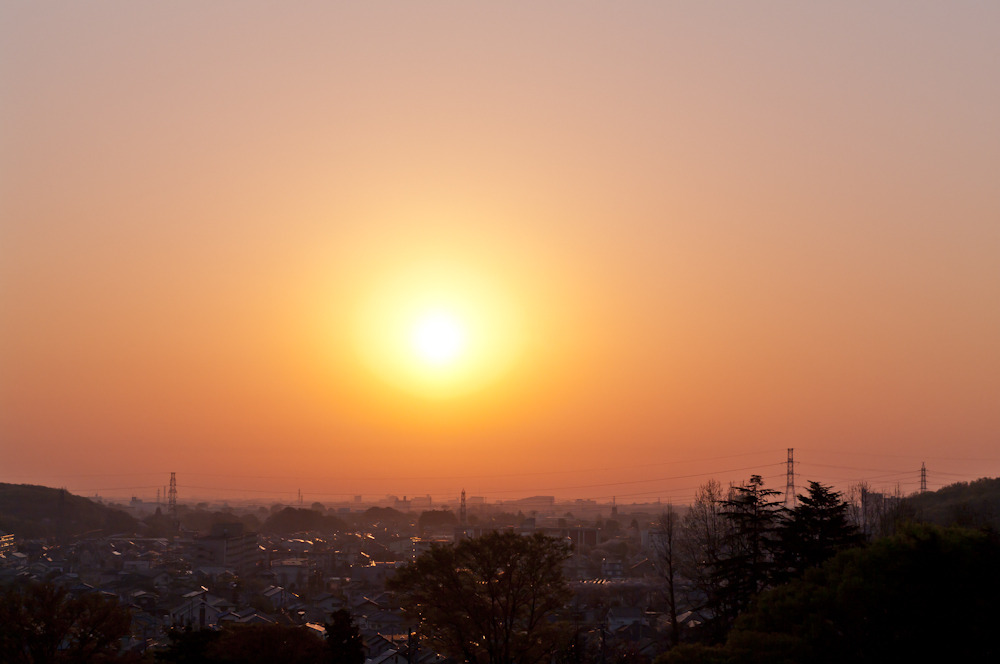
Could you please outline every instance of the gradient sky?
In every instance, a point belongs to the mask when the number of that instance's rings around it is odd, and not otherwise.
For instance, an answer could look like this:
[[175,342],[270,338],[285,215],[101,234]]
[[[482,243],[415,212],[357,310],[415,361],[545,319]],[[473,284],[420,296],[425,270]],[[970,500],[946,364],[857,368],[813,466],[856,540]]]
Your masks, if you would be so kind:
[[[262,3],[4,3],[0,17],[0,481],[66,486],[78,493],[151,497],[175,470],[183,497],[220,491],[240,497],[305,494],[307,500],[390,493],[451,498],[462,489],[492,499],[534,494],[684,502],[704,479],[737,480],[756,472],[783,489],[785,448],[795,447],[800,478],[915,490],[922,461],[931,487],[1000,473],[1000,4],[988,2]],[[392,311],[412,305],[424,286],[471,305],[490,338],[477,379],[447,396],[422,390],[379,344]]]

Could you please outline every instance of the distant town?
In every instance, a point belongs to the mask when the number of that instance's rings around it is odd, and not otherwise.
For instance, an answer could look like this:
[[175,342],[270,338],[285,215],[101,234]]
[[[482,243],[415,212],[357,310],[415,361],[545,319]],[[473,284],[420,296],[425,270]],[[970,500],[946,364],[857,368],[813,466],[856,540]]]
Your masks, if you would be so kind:
[[[653,609],[660,584],[654,542],[663,505],[651,503],[623,506],[586,499],[558,502],[550,495],[489,503],[482,497],[461,495],[449,503],[435,503],[428,497],[388,496],[378,501],[353,500],[347,503],[250,506],[228,501],[187,503],[93,500],[134,518],[136,532],[101,535],[84,533],[59,540],[2,534],[0,584],[27,577],[64,586],[72,593],[98,592],[111,595],[133,612],[128,648],[143,651],[163,645],[170,629],[215,630],[226,624],[294,623],[320,631],[333,611],[349,610],[363,637],[368,662],[404,661],[411,625],[385,589],[385,582],[400,567],[434,546],[476,537],[490,530],[508,530],[523,534],[539,533],[568,542],[572,551],[563,568],[575,591],[569,610],[574,621],[608,643],[651,648],[663,628],[664,614]],[[418,661],[443,661],[435,653],[425,652]]]
[[[359,634],[366,663],[452,661],[418,634],[418,625],[390,584],[399,571],[437,547],[454,547],[495,532],[540,537],[562,547],[561,578],[570,592],[551,618],[571,627],[581,651],[633,657],[624,661],[650,661],[678,641],[704,639],[704,628],[721,617],[689,568],[675,574],[669,568],[683,569],[679,546],[683,526],[698,528],[699,510],[723,508],[714,514],[725,516],[728,502],[748,494],[773,513],[773,531],[800,511],[778,491],[764,489],[759,483],[729,489],[728,498],[710,493],[721,488],[708,482],[701,504],[680,507],[655,503],[621,505],[587,500],[558,501],[550,495],[494,502],[462,493],[452,502],[436,503],[428,497],[389,496],[377,501],[251,505],[225,501],[189,504],[177,500],[175,485],[162,502],[145,502],[137,498],[121,503],[83,498],[58,489],[26,485],[0,485],[0,586],[9,588],[28,583],[49,583],[72,598],[99,594],[128,610],[128,629],[121,642],[121,652],[154,659],[179,635],[243,625],[290,625],[324,636],[333,615],[348,616]],[[933,503],[920,498],[948,495],[948,490],[907,497],[860,490],[847,499],[815,483],[810,489],[830,498],[845,520],[843,533],[828,535],[831,556],[842,544],[876,540],[893,534],[901,521],[922,514],[940,522]],[[966,520],[991,519],[989,509],[978,509],[966,499]]]

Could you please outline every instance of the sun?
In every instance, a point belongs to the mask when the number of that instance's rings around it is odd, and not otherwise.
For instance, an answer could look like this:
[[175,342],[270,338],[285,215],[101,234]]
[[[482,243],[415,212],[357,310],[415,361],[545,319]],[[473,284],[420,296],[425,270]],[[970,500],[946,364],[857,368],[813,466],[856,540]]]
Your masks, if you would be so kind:
[[420,269],[400,267],[378,280],[364,293],[355,321],[355,347],[362,364],[379,381],[423,398],[448,399],[479,392],[496,381],[514,365],[521,352],[523,337],[519,307],[499,280],[485,277],[475,270],[436,264]]
[[460,360],[466,347],[467,333],[464,325],[456,316],[446,311],[430,311],[419,316],[413,327],[411,339],[412,347],[418,358],[427,364],[433,366],[444,366],[452,364]]

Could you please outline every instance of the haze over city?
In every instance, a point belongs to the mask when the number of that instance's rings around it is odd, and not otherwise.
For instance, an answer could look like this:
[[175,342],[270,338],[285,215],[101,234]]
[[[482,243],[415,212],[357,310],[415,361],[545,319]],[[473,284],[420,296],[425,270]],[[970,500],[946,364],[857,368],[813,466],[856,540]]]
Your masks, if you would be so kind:
[[928,488],[1000,474],[1000,75],[1000,5],[992,3],[506,3],[488,6],[464,3],[3,3],[0,10],[0,482],[66,487],[75,494],[152,498],[175,471],[182,496],[326,502],[395,494],[454,501],[462,489],[491,501],[536,496],[686,503],[704,480],[742,481],[754,473],[783,490],[787,448],[795,448],[796,476],[844,488],[855,481],[912,493],[926,463]]

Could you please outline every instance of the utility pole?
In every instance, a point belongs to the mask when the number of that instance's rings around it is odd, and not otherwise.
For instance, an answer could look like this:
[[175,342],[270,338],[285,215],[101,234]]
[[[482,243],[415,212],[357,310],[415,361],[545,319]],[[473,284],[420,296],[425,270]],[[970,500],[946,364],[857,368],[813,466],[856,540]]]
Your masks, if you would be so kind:
[[787,448],[787,460],[786,485],[784,505],[786,509],[794,509],[796,505],[795,487],[794,480],[794,471],[793,448]]

